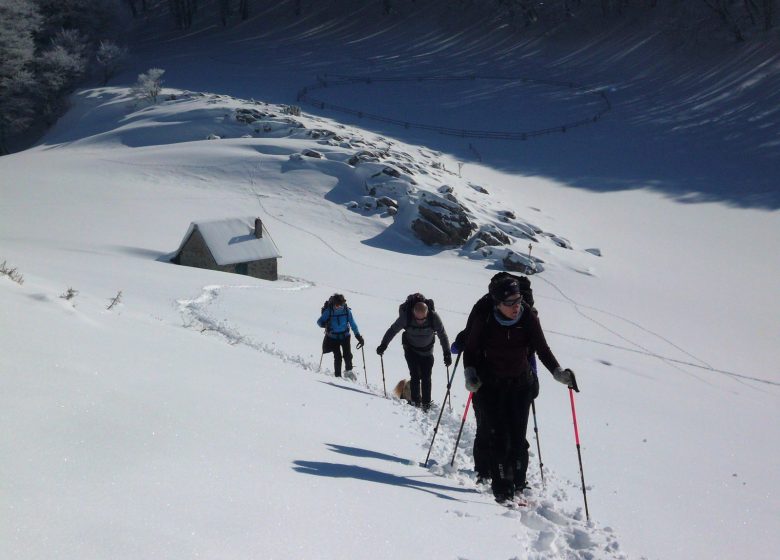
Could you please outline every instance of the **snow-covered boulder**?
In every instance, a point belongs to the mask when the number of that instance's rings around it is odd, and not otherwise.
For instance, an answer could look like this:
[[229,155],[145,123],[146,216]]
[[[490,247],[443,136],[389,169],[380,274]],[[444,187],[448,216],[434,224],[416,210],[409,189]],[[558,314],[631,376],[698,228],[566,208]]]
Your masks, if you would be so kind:
[[416,235],[425,243],[429,245],[450,245],[461,246],[466,242],[477,227],[470,219],[466,213],[465,208],[448,200],[430,196],[423,197],[418,207],[419,217],[412,222],[411,226]]
[[517,271],[527,275],[534,274],[544,271],[541,260],[531,256],[518,253],[510,250],[504,257],[502,262],[505,269],[509,271]]
[[235,121],[246,124],[251,124],[268,116],[268,114],[264,112],[251,108],[238,108],[235,112]]
[[361,163],[366,162],[378,162],[380,159],[379,153],[367,150],[362,150],[351,156],[346,162],[353,167],[354,167]]
[[373,210],[377,208],[377,199],[372,196],[363,196],[361,199],[361,207],[366,210]]
[[386,196],[382,196],[377,199],[377,206],[383,206],[388,208],[392,208],[396,210],[398,209],[398,202],[391,198]]
[[497,227],[493,225],[488,225],[482,227],[475,237],[483,242],[483,246],[487,245],[492,246],[508,245],[512,243],[512,239],[507,234]]

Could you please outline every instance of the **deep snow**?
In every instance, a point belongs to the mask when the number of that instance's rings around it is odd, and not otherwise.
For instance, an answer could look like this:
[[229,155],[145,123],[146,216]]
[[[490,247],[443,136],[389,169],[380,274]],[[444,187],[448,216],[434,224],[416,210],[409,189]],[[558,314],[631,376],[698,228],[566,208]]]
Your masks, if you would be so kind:
[[[614,70],[613,114],[595,125],[523,143],[475,141],[481,164],[464,140],[367,123],[361,128],[333,112],[304,113],[302,130],[281,126],[259,131],[234,119],[236,108],[262,106],[282,123],[282,108],[315,73],[311,48],[338,43],[315,33],[309,38],[277,30],[242,54],[216,32],[181,41],[166,61],[139,50],[139,67],[167,66],[171,99],[152,107],[132,101],[125,83],[77,92],[72,109],[35,149],[1,158],[0,259],[24,275],[22,285],[0,277],[2,332],[0,414],[1,557],[18,558],[375,558],[772,558],[778,548],[778,419],[777,250],[776,172],[760,158],[738,166],[745,190],[710,165],[721,151],[736,159],[749,149],[717,143],[720,122],[684,132],[719,146],[704,161],[691,152],[663,168],[670,179],[621,174],[637,159],[649,168],[666,153],[651,131],[634,124],[654,116],[639,104],[620,104],[641,89],[628,61]],[[459,371],[453,385],[453,412],[445,411],[428,470],[422,467],[437,419],[384,396],[381,367],[373,350],[406,294],[418,290],[433,298],[452,338],[498,266],[497,254],[425,247],[408,230],[418,195],[448,185],[481,224],[495,223],[502,210],[570,242],[570,250],[541,235],[532,252],[544,261],[544,271],[531,279],[550,346],[564,366],[576,370],[582,391],[576,399],[591,519],[585,522],[567,390],[544,371],[537,407],[546,485],[542,488],[533,440],[531,507],[508,512],[474,484],[470,458],[474,419],[467,422],[453,469],[448,466],[466,397]],[[282,254],[278,283],[166,264],[193,220],[260,215]],[[345,293],[367,343],[356,383],[333,379],[329,355],[318,369],[321,332],[314,323],[323,300],[334,291]],[[372,164],[347,165],[346,159],[367,147],[376,146],[414,169],[415,188],[396,216],[349,206],[364,195]],[[505,98],[544,110],[547,91],[497,88],[466,107],[449,106],[440,123],[464,110],[478,127]],[[384,55],[366,27],[360,58],[375,70],[419,70],[412,53],[427,48],[407,40],[396,60]],[[383,360],[388,391],[406,372],[397,339]],[[356,53],[348,41],[317,60],[330,72]],[[223,61],[265,60],[263,72],[234,75]],[[693,175],[713,184],[701,197],[680,188]],[[433,395],[440,403],[446,375],[437,354]],[[365,91],[343,90],[341,103],[357,107]],[[337,132],[339,141],[306,136],[314,128]],[[470,52],[483,56],[490,48],[486,39]],[[325,155],[321,160],[300,155],[306,148]],[[443,65],[455,56],[418,59]],[[776,135],[768,100],[765,123]],[[515,250],[526,253],[528,239],[517,239]],[[71,301],[60,297],[69,287],[79,291]],[[436,91],[428,90],[424,99],[436,107]],[[455,43],[468,52],[469,35]],[[214,63],[193,56],[208,51]],[[121,290],[120,304],[105,309]]]

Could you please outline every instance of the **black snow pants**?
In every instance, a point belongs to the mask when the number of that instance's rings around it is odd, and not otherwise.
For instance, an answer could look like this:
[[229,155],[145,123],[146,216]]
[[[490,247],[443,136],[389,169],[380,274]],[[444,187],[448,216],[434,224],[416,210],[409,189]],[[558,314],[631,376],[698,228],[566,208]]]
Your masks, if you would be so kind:
[[431,402],[431,379],[434,360],[433,354],[420,354],[411,347],[405,344],[404,349],[404,354],[409,370],[411,381],[411,399],[414,405],[429,405]]
[[534,388],[515,380],[499,380],[482,386],[474,396],[475,410],[479,410],[479,430],[487,441],[486,447],[492,488],[497,499],[506,498],[525,486],[529,458],[528,445],[526,437],[530,407],[534,396]]
[[[487,480],[491,479],[491,457],[489,429],[483,418],[482,404],[483,398],[480,390],[472,396],[472,402],[476,423],[476,430],[473,447],[474,470],[478,479]],[[525,475],[527,471],[529,442],[526,437],[523,444],[526,451],[520,453],[518,457],[519,464],[516,471],[522,475],[522,484],[519,488],[525,485]],[[534,383],[530,390],[531,401],[537,398],[539,393],[539,382],[536,373],[536,364],[533,360],[531,367],[534,374]],[[527,432],[527,420],[525,432]]]
[[351,336],[348,335],[342,339],[338,339],[328,336],[326,339],[326,348],[324,348],[324,352],[333,352],[334,356],[334,371],[336,377],[341,377],[342,365],[342,354],[346,366],[346,370],[351,370],[353,366],[353,357],[351,349]]

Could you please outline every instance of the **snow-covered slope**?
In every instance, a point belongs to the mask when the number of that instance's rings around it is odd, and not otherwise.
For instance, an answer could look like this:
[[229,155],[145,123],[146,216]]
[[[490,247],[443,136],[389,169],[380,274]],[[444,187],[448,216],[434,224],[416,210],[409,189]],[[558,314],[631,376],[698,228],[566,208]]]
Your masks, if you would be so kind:
[[[16,558],[362,558],[639,558],[771,558],[778,547],[778,351],[775,340],[778,212],[711,203],[679,204],[656,186],[615,192],[583,189],[491,163],[513,150],[557,153],[603,139],[600,124],[526,145],[478,143],[483,162],[463,157],[469,148],[428,135],[424,146],[413,144],[417,131],[371,132],[320,114],[287,115],[295,98],[252,102],[236,81],[196,94],[205,70],[153,107],[133,102],[125,86],[83,90],[74,96],[74,107],[36,148],[0,159],[0,260],[23,276],[21,284],[0,276],[0,426],[1,557]],[[479,228],[532,226],[553,236],[514,237],[515,252],[541,258],[545,270],[532,279],[543,325],[559,361],[577,372],[582,391],[576,398],[591,521],[585,521],[568,392],[544,371],[537,409],[546,485],[542,485],[533,441],[531,506],[509,512],[474,484],[470,453],[474,419],[468,418],[453,469],[449,465],[467,395],[456,372],[451,411],[445,409],[428,468],[422,467],[437,420],[383,395],[406,374],[399,340],[393,341],[382,366],[373,350],[407,294],[418,290],[433,298],[450,334],[455,335],[501,262],[505,249],[444,248],[422,244],[410,228],[425,197],[444,201],[450,193]],[[278,283],[167,264],[193,220],[259,215],[282,253]],[[322,302],[336,290],[345,294],[367,343],[357,383],[334,379],[329,355],[320,363],[321,330],[314,325]],[[256,86],[284,91],[293,80],[308,83],[312,76],[282,77],[281,68],[272,68]],[[440,403],[447,376],[437,355],[433,395]],[[241,108],[267,112],[260,123],[237,120]],[[399,208],[395,216],[372,201],[394,194]],[[512,91],[537,104],[538,91]],[[174,81],[186,81],[184,56]],[[262,47],[285,52],[283,41]],[[375,155],[349,163],[366,150]],[[619,117],[604,126],[620,129]]]

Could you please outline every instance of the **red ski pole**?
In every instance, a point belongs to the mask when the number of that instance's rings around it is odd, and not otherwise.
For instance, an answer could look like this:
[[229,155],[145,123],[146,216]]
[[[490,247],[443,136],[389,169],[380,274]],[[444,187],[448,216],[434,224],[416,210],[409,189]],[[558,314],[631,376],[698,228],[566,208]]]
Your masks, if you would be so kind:
[[467,416],[472,398],[473,394],[474,393],[470,392],[468,397],[461,424],[457,437],[450,465],[453,466],[455,457],[462,432]]
[[569,387],[570,398],[572,413],[576,445],[578,457],[581,479],[582,489],[584,500],[586,518],[589,522],[589,514],[583,469],[579,435],[574,399],[574,391],[573,387]]

